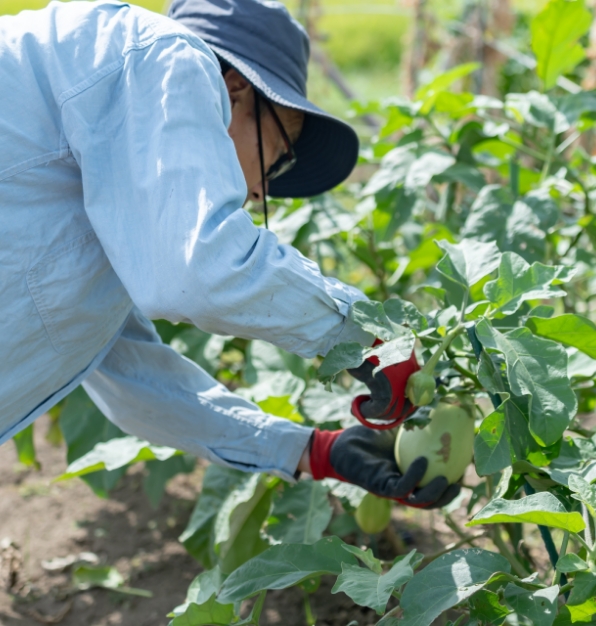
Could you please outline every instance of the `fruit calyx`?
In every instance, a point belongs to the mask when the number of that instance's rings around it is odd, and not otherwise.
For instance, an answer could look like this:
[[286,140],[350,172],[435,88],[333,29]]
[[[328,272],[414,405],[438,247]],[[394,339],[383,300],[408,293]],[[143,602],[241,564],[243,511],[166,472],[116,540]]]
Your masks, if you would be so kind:
[[459,325],[447,334],[435,352],[420,370],[409,377],[406,387],[406,396],[411,403],[415,406],[425,406],[433,402],[436,386],[434,375],[434,371],[441,356],[451,343],[463,330],[463,326]]

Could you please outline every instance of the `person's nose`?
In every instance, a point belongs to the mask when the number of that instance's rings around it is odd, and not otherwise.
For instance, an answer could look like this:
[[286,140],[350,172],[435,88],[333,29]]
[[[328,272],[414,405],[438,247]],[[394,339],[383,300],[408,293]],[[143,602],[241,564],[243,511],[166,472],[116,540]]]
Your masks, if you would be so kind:
[[[262,182],[257,182],[252,188],[250,192],[250,196],[253,201],[259,202],[263,202],[263,187]],[[265,181],[265,193],[268,193],[268,181]]]

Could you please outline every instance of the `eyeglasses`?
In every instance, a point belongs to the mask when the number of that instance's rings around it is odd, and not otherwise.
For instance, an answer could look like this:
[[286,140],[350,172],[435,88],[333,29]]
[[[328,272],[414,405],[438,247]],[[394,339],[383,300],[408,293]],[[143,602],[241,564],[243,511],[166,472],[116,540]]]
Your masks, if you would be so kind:
[[258,145],[263,193],[263,206],[265,222],[265,227],[268,228],[268,210],[265,189],[265,182],[272,180],[289,171],[296,163],[297,157],[290,140],[281,121],[276,113],[272,104],[264,98],[263,99],[275,122],[278,127],[286,148],[286,152],[265,172],[264,167],[263,145],[261,127],[261,119],[260,102],[261,98],[257,91],[253,89],[255,101],[255,114],[257,129]]
[[284,142],[286,151],[269,169],[266,174],[266,180],[272,180],[282,175],[290,170],[296,164],[297,158],[295,151],[282,123],[277,114],[273,105],[268,100],[263,99],[277,126]]

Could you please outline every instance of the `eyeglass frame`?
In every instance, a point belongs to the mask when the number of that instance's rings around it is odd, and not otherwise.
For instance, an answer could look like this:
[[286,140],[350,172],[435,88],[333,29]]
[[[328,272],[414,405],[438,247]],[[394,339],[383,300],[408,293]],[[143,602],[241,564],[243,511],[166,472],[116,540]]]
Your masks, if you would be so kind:
[[[272,116],[277,126],[285,145],[286,151],[269,169],[266,173],[266,180],[270,181],[284,174],[294,167],[297,161],[297,156],[292,143],[288,136],[283,124],[278,116],[272,103],[268,100],[263,98],[265,104]],[[260,96],[256,96],[260,100]]]
[[[263,99],[276,124],[284,142],[286,147],[286,151],[269,169],[267,174],[264,169],[264,160],[262,134],[260,101],[261,97],[257,90],[253,88],[255,101],[255,114],[257,130],[258,145],[263,193],[263,203],[265,227],[268,228],[268,210],[266,196],[266,189],[265,182],[278,177],[290,170],[295,164],[297,160],[297,155],[281,121],[276,113],[272,104],[265,98]],[[284,163],[288,163],[284,168]]]

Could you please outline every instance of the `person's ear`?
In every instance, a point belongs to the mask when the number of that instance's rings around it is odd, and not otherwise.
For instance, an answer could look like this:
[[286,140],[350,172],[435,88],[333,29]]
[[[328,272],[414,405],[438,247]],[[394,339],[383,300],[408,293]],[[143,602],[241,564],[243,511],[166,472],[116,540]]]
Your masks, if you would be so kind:
[[245,104],[252,95],[252,86],[238,71],[231,67],[224,76],[224,81],[226,85],[232,106],[233,107],[240,103]]

